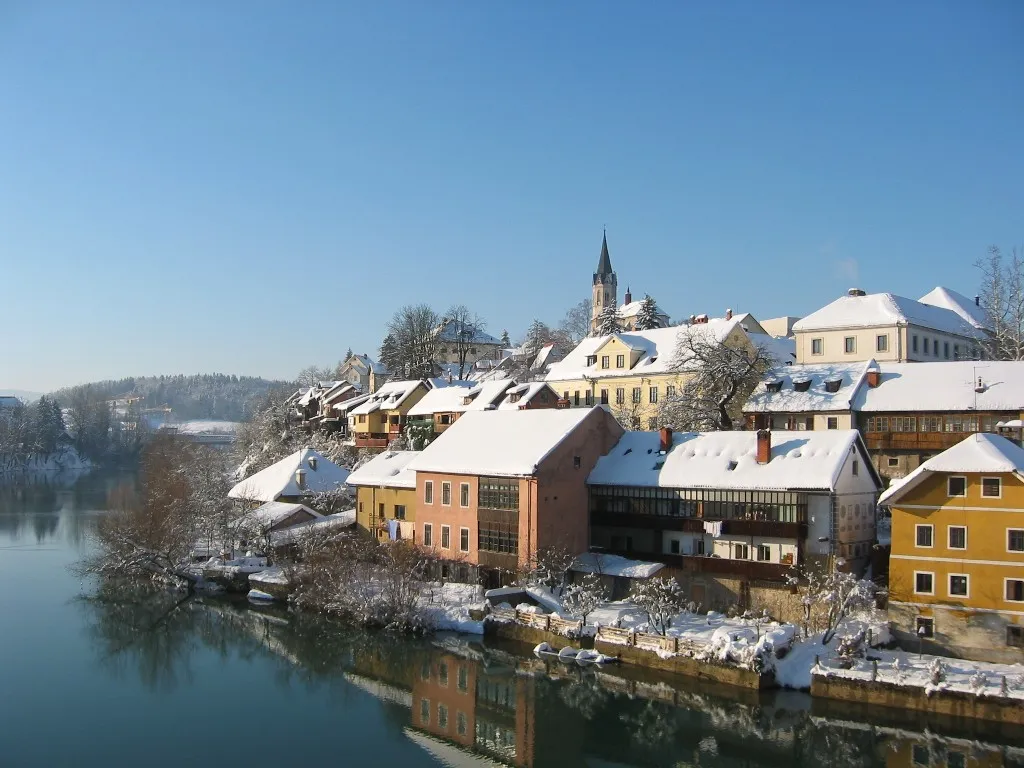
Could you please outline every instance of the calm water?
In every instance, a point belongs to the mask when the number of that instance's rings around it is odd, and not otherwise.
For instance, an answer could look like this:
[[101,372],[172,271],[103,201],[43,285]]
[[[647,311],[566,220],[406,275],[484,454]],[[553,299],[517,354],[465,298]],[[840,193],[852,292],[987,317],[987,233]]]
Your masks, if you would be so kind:
[[864,713],[833,706],[826,712],[802,694],[761,696],[725,689],[705,690],[684,679],[666,683],[629,669],[599,671],[555,664],[550,667],[514,652],[453,636],[417,642],[349,630],[333,622],[221,600],[191,601],[174,609],[175,595],[102,592],[67,569],[87,550],[89,527],[102,510],[109,488],[131,477],[92,475],[78,481],[0,488],[0,764],[4,766],[179,766],[199,763],[254,766],[328,765],[421,766],[521,765],[526,766],[960,766],[1024,765],[1024,750],[1006,744],[1017,736],[965,731],[966,724],[899,722],[892,713]]

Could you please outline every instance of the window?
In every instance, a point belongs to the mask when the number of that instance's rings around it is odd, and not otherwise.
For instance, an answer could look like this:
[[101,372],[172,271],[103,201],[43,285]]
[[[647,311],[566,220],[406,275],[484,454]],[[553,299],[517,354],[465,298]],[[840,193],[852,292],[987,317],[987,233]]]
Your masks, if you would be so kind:
[[440,662],[438,666],[438,681],[441,686],[446,687],[448,686],[449,673],[448,664],[445,662]]
[[966,478],[962,476],[951,476],[947,478],[947,495],[950,497],[966,497]]
[[928,746],[919,744],[915,744],[912,748],[912,760],[913,764],[917,765],[930,766],[930,751]]
[[464,692],[468,691],[468,667],[464,664],[459,666],[458,672],[457,685],[459,691]]
[[441,525],[441,549],[450,549],[450,525]]
[[680,541],[677,539],[670,539],[670,554],[680,554]]
[[641,397],[642,391],[640,387],[634,387],[632,390],[632,402],[635,404],[639,404],[641,401]]
[[848,354],[852,354],[856,352],[856,337],[850,336],[844,338],[844,351]]
[[922,416],[919,420],[919,432],[941,432],[943,427],[941,417],[935,416]]
[[588,355],[585,361],[585,365],[588,367],[596,364],[597,360],[597,355]]
[[1001,498],[1001,478],[983,477],[982,480],[982,496],[989,498]]
[[811,341],[811,351],[812,355],[823,355],[823,338],[813,338]]
[[600,401],[602,405],[607,405],[609,402],[609,395],[607,389],[602,389],[600,392]]
[[405,505],[398,505],[396,504],[394,508],[394,516],[396,520],[406,520],[406,509]]
[[960,348],[959,344],[954,344],[953,350],[953,354],[954,360],[960,360]]
[[934,574],[930,572],[915,572],[915,586],[914,590],[916,594],[929,595],[934,594]]
[[519,510],[519,484],[518,480],[499,478],[490,478],[484,477],[479,480],[477,505],[481,508],[488,509]]
[[585,406],[589,407],[593,405],[593,392],[588,390],[585,394]]
[[749,546],[746,544],[738,544],[734,544],[734,550],[733,555],[734,559],[743,560],[749,559]]
[[927,355],[928,353],[929,355],[929,340],[926,336],[923,339],[923,354]]
[[564,391],[563,394],[563,399],[567,402],[569,402],[570,398],[570,394],[568,391]]
[[438,704],[438,727],[446,730],[448,722],[448,710],[447,706],[443,704]]
[[518,554],[518,523],[509,522],[480,521],[478,525],[478,550],[507,554]]
[[917,617],[915,624],[915,632],[918,637],[929,638],[934,637],[934,621],[932,618],[922,617]]
[[916,417],[911,417],[899,416],[891,418],[892,426],[892,431],[897,432],[917,432],[917,421]]
[[1024,580],[1014,579],[1005,579],[1005,593],[1006,601],[1013,602],[1024,602]]
[[827,417],[827,429],[834,430],[838,429],[838,417]]
[[955,751],[947,751],[946,758],[946,768],[966,768],[967,764],[966,755],[963,753]]
[[1007,552],[1024,552],[1024,529],[1007,529]]
[[948,593],[950,597],[969,597],[968,586],[968,575],[964,574],[949,574]]
[[620,405],[624,404],[625,400],[625,388],[616,388],[616,404]]
[[888,349],[888,336],[885,334],[881,334],[876,336],[876,351],[881,352],[886,352]]
[[444,506],[451,506],[451,481],[443,481],[441,484],[441,504]]
[[433,481],[426,481],[424,487],[424,504],[433,504]]
[[943,357],[948,360],[950,357],[950,345],[948,341],[943,343]]
[[579,406],[580,404],[580,395],[579,391],[575,391],[574,393],[573,402],[574,406]]
[[362,424],[366,423],[366,415],[361,413],[358,417],[358,423]]
[[919,524],[915,526],[915,546],[920,547],[925,547],[929,548],[933,546],[933,526],[929,524]]
[[461,736],[466,736],[468,732],[467,718],[464,712],[457,712],[457,733]]
[[1013,647],[1024,647],[1024,627],[1017,625],[1008,625],[1006,628],[1006,645]]
[[432,525],[428,523],[425,523],[423,529],[423,544],[428,547],[432,546]]
[[866,426],[866,431],[871,432],[889,432],[889,418],[884,416],[880,417],[869,417]]
[[460,527],[460,546],[459,548],[461,552],[469,552],[469,528],[465,527]]
[[363,502],[359,502],[358,506],[358,510],[360,517],[363,513],[364,509]]
[[898,457],[888,457],[887,460],[887,467],[894,468],[899,466],[899,461]]
[[424,697],[421,701],[420,716],[421,722],[426,725],[430,723],[430,701]]
[[666,385],[666,398],[670,398],[674,397],[676,393],[676,389],[674,385]]
[[652,431],[658,429],[658,421],[657,417],[649,417],[648,422],[648,430]]
[[470,483],[460,483],[460,506],[464,508],[469,507],[470,503]]
[[912,335],[912,351],[917,354],[919,348],[918,339],[918,335]]
[[758,545],[757,550],[757,560],[759,561],[766,562],[771,560],[770,547],[769,545]]
[[616,368],[625,368],[625,356],[621,354],[616,356]]
[[386,518],[385,509],[385,503],[378,503],[378,517],[382,520]]
[[653,404],[658,402],[658,386],[650,386],[649,389],[649,402]]
[[601,358],[601,369],[610,369],[610,356],[604,354]]
[[573,458],[573,469],[581,469],[581,456],[575,455]]
[[851,472],[853,476],[859,476],[859,461],[855,458],[852,463],[852,470]]
[[948,526],[948,548],[960,550],[966,549],[967,545],[967,530],[965,526]]

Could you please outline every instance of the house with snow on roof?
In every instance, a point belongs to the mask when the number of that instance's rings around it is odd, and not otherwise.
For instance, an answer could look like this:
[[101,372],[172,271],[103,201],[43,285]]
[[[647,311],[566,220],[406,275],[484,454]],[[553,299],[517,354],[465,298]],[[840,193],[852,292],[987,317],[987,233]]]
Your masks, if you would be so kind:
[[431,391],[431,386],[424,380],[389,381],[374,392],[363,402],[348,412],[351,433],[358,448],[386,448],[388,444],[399,437],[405,429],[410,409]]
[[415,451],[384,451],[355,469],[348,477],[347,485],[356,490],[356,524],[358,529],[380,540],[392,540],[415,541],[416,523],[416,484],[415,473],[407,467],[419,452]]
[[869,294],[858,288],[850,289],[847,294],[801,319],[792,326],[796,342],[796,361],[801,364],[854,362],[874,359],[880,362],[924,362],[981,359],[982,343],[986,338],[984,315],[980,308],[955,292],[939,287],[917,301],[890,293]]
[[492,410],[524,410],[538,408],[556,408],[559,396],[544,382],[530,382],[519,384],[512,380],[498,380],[478,383],[453,381],[444,387],[434,389],[409,410],[408,423],[421,425],[430,429],[435,434],[441,434],[464,413],[471,411]]
[[[476,361],[499,361],[502,356],[502,345],[500,339],[490,335],[479,325],[450,318],[444,318],[434,332],[436,345],[435,360],[440,365],[455,365],[454,377],[464,378],[472,371]],[[462,370],[457,369],[462,365]]]
[[1012,663],[1024,660],[1024,448],[997,434],[972,434],[919,466],[903,480],[893,484],[879,500],[892,511],[889,571],[889,612],[895,636],[909,648],[981,660]]
[[366,354],[352,355],[342,363],[338,371],[338,378],[345,380],[354,386],[362,393],[370,393],[376,391],[384,382],[388,376],[388,372],[385,366],[375,361]]
[[416,474],[416,543],[440,559],[477,571],[484,583],[494,587],[534,559],[541,548],[556,546],[582,553],[588,545],[587,476],[601,455],[608,451],[622,434],[622,429],[605,409],[574,409],[483,410],[463,413],[460,418],[407,465]]
[[718,610],[736,604],[746,607],[772,605],[775,612],[791,568],[815,563],[862,573],[875,542],[875,501],[882,486],[858,432],[849,429],[818,432],[785,431],[677,433],[665,428],[655,432],[626,432],[612,450],[598,460],[587,481],[589,489],[591,550],[639,560],[666,563],[666,569],[658,574],[675,576],[693,601]]
[[319,493],[344,491],[349,470],[330,461],[317,451],[308,447],[295,452],[266,468],[238,482],[228,493],[229,498],[238,500],[254,507],[266,502],[277,501],[293,503],[308,503],[309,498]]
[[749,428],[812,430],[859,428],[876,468],[883,477],[903,477],[936,454],[957,444],[967,433],[999,433],[1020,442],[1024,416],[1024,361],[972,361],[921,363],[868,362],[781,366],[769,372],[744,404],[744,413]]

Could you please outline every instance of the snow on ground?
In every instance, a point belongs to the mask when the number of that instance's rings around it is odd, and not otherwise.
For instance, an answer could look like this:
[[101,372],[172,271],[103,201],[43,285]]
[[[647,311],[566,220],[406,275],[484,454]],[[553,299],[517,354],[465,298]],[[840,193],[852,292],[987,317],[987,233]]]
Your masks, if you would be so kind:
[[174,429],[179,435],[224,434],[234,434],[240,426],[240,422],[217,420],[192,420],[176,423],[169,423],[164,425],[164,429]]
[[425,618],[432,627],[439,631],[455,631],[472,634],[483,634],[483,622],[472,619],[469,613],[470,609],[484,610],[484,594],[481,586],[473,584],[427,582],[422,585],[418,602]]
[[267,558],[247,556],[234,559],[226,560],[216,557],[212,558],[202,565],[203,570],[216,572],[228,577],[237,575],[258,573],[267,569]]
[[591,553],[587,553],[578,556],[572,566],[573,571],[585,573],[598,573],[604,575],[617,577],[646,578],[650,577],[665,567],[663,563],[649,562],[629,559],[618,555]]
[[264,570],[250,574],[249,579],[250,584],[264,585],[267,584],[281,585],[283,586],[288,584],[288,579],[282,567],[278,566],[274,566]]

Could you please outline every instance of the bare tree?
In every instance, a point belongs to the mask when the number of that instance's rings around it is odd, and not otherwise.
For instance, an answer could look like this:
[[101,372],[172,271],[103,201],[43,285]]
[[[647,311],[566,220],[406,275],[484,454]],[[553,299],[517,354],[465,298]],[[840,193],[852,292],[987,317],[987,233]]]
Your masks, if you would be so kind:
[[679,330],[672,366],[685,382],[675,397],[665,399],[659,408],[659,420],[662,424],[684,431],[722,431],[734,429],[734,419],[739,419],[738,408],[775,361],[768,349],[761,345],[751,343],[746,336],[743,344],[721,340],[704,324],[695,324]]
[[630,594],[630,599],[648,615],[648,623],[663,636],[671,625],[672,618],[679,614],[686,603],[686,598],[681,585],[673,578],[665,577],[636,580]]
[[332,369],[325,367],[321,367],[314,365],[310,365],[300,371],[295,379],[300,385],[310,387],[316,386],[321,382],[330,380],[333,375]]
[[1024,360],[1024,248],[1013,248],[1008,259],[1003,254],[999,247],[992,245],[988,250],[986,257],[980,259],[974,264],[981,271],[981,281],[979,293],[981,306],[987,313],[991,327],[989,335],[984,344],[987,356],[997,360]]
[[381,360],[395,378],[426,378],[433,375],[437,352],[437,330],[440,320],[436,312],[425,304],[403,306],[393,316],[386,326],[387,340],[390,336],[388,360]]
[[591,300],[585,299],[569,308],[561,322],[558,331],[568,345],[574,347],[591,334]]
[[842,621],[858,611],[870,608],[874,605],[875,586],[871,581],[859,579],[851,573],[838,571],[822,566],[797,570],[790,580],[793,585],[798,585],[801,592],[801,603],[803,607],[803,627],[805,638],[812,631],[823,631],[821,644],[828,644],[834,637]]
[[600,575],[596,573],[588,573],[565,589],[562,600],[566,611],[577,617],[585,624],[590,613],[604,602],[607,598],[607,592]]
[[485,329],[485,323],[481,317],[472,311],[464,304],[458,304],[450,307],[441,323],[439,343],[443,346],[452,350],[456,363],[459,367],[458,379],[463,379],[469,372],[471,368],[469,361],[470,356],[474,353],[478,342]]

